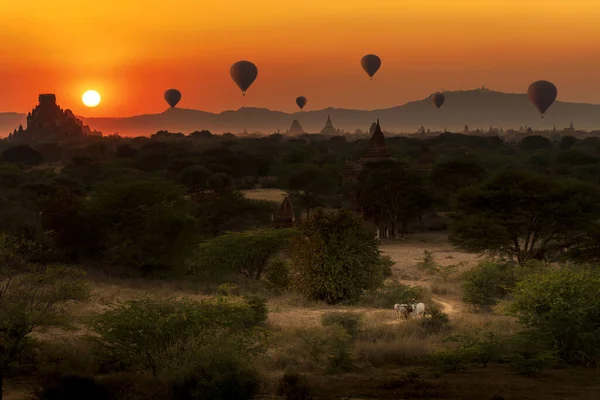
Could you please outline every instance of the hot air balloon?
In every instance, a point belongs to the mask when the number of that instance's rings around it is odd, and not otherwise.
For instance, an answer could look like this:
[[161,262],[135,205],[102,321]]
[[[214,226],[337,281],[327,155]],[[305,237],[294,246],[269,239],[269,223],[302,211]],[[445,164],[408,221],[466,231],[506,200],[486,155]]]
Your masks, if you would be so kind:
[[247,61],[238,61],[231,66],[230,71],[230,75],[233,80],[242,91],[242,93],[245,97],[245,93],[255,80],[257,76],[258,72],[256,65],[251,62]]
[[169,89],[164,93],[164,97],[168,104],[173,108],[177,105],[181,98],[181,92],[176,89]]
[[371,79],[381,66],[381,60],[377,55],[369,54],[364,56],[361,60],[361,66],[369,76]]
[[557,89],[555,85],[547,81],[542,80],[534,82],[530,85],[527,92],[529,99],[539,111],[542,115],[542,119],[544,116],[544,114],[553,103],[557,96]]
[[433,98],[433,102],[438,109],[444,104],[445,100],[445,96],[441,93],[437,92],[439,93],[434,94]]
[[302,96],[301,96],[296,99],[296,104],[300,107],[301,111],[305,105],[306,105],[307,101],[306,97]]

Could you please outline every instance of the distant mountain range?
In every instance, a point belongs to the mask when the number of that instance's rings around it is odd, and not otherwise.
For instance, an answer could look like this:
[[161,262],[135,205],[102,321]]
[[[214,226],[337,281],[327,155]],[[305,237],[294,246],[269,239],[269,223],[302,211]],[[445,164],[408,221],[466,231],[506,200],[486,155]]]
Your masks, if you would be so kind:
[[[600,105],[579,103],[555,102],[543,120],[525,94],[512,94],[483,89],[445,92],[446,101],[442,108],[436,109],[430,96],[425,99],[386,109],[370,110],[359,110],[328,108],[322,110],[288,113],[261,108],[246,108],[224,111],[218,114],[189,109],[169,109],[159,114],[150,114],[121,118],[90,118],[80,117],[84,123],[106,135],[118,132],[122,136],[147,136],[160,130],[186,133],[206,129],[214,133],[233,132],[257,132],[272,133],[278,130],[285,134],[295,119],[299,120],[305,132],[318,133],[323,127],[329,114],[335,128],[351,133],[359,128],[367,132],[373,120],[380,119],[383,131],[405,133],[416,132],[420,126],[433,130],[462,131],[466,124],[472,130],[479,128],[487,130],[490,126],[507,129],[529,126],[535,129],[552,129],[555,124],[558,129],[566,128],[572,122],[578,130],[600,130]],[[21,124],[25,125],[26,114],[10,113],[0,113],[0,136],[4,136]]]

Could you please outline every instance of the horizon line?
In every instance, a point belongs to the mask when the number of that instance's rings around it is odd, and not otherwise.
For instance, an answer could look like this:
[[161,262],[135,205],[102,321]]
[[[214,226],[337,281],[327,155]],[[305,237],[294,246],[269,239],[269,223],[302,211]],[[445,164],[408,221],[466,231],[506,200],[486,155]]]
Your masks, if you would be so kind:
[[[237,109],[225,109],[219,112],[213,112],[200,109],[191,108],[169,107],[163,111],[156,113],[147,113],[118,117],[105,116],[87,117],[80,115],[76,115],[76,117],[88,120],[97,119],[123,119],[163,114],[175,109],[183,111],[192,111],[201,112],[214,115],[219,115],[228,112],[236,112],[245,109],[259,109],[291,115],[296,114],[301,114],[331,110],[357,111],[362,112],[371,112],[385,110],[402,107],[408,104],[420,102],[427,100],[437,92],[435,92],[422,99],[408,101],[404,103],[384,108],[367,109],[347,108],[338,108],[331,106],[325,108],[313,110],[289,112],[262,107],[244,106]],[[527,93],[504,92],[491,89],[484,86],[480,88],[453,90],[447,90],[439,93],[453,93],[475,91],[483,91],[511,95],[527,95]],[[556,100],[557,103],[600,106],[600,104],[594,103]],[[0,114],[20,114],[27,115],[27,112],[11,111],[0,111]],[[47,93],[51,95],[56,93]]]

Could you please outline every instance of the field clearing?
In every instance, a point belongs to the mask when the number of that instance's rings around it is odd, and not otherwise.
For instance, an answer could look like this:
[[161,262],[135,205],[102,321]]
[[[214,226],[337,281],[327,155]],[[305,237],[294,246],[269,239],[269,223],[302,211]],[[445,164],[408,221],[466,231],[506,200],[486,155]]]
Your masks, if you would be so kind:
[[255,189],[243,190],[241,191],[247,199],[270,201],[280,203],[284,198],[287,194],[287,192],[283,190],[274,188],[261,188],[259,189]]

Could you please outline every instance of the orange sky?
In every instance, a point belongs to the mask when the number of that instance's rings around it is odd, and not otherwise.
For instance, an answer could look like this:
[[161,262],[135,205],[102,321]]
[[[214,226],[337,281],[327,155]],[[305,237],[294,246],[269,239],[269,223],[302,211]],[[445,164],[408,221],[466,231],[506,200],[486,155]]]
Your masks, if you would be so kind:
[[[552,80],[559,88],[559,100],[600,103],[600,0],[275,0],[96,0],[0,0],[0,111],[29,111],[35,104],[39,92],[55,92],[61,106],[84,116],[122,116],[160,112],[167,108],[162,93],[170,87],[178,88],[183,94],[179,107],[201,109],[215,112],[247,106],[266,107],[290,112],[296,111],[295,98],[303,94],[309,99],[305,110],[333,107],[367,109],[389,107],[425,97],[436,90],[468,89],[482,86],[509,92],[525,92],[528,84],[537,79]],[[245,98],[229,77],[229,65],[243,58],[252,61],[260,68],[258,77]],[[377,53],[382,59],[382,67],[371,82],[360,66],[360,58],[367,53]],[[97,108],[90,110],[81,104],[81,94],[87,89],[96,89],[104,98]]]

